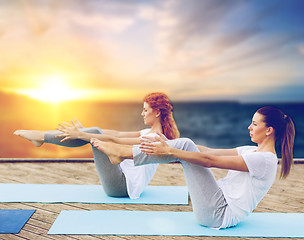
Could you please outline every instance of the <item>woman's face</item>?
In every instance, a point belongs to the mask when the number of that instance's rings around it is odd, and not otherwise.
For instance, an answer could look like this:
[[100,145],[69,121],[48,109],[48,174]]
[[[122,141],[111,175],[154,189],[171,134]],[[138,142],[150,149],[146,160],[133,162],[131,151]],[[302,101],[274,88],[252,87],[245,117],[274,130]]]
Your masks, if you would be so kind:
[[263,120],[263,115],[260,114],[256,112],[253,117],[252,120],[252,122],[248,128],[250,131],[250,135],[252,142],[258,143],[258,144],[262,142],[266,138],[269,133],[269,126],[268,128]]
[[152,109],[148,103],[144,102],[142,114],[141,114],[144,120],[145,125],[149,125],[152,126],[158,118],[159,114],[157,110]]

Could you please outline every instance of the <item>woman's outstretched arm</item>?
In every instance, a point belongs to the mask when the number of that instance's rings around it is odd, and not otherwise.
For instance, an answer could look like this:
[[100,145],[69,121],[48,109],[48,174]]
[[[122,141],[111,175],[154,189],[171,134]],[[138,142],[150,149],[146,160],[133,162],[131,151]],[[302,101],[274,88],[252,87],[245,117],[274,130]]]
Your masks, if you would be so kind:
[[207,154],[218,156],[237,156],[238,154],[237,150],[236,148],[230,149],[215,149],[206,147],[201,145],[197,145],[198,148],[200,152]]
[[60,141],[63,142],[69,139],[81,139],[89,142],[91,138],[95,138],[104,141],[112,142],[122,144],[131,145],[135,145],[140,144],[140,133],[139,131],[135,132],[121,132],[114,130],[106,130],[102,129],[102,130],[104,134],[97,134],[89,133],[81,131],[77,125],[73,120],[71,124],[65,123],[61,124],[57,124],[60,126],[56,129],[62,132],[63,133],[56,136],[64,138]]
[[218,156],[209,154],[202,152],[194,152],[186,151],[174,148],[169,146],[166,142],[159,138],[159,142],[151,142],[148,137],[143,137],[143,140],[141,144],[140,149],[145,153],[149,155],[169,155],[184,161],[204,166],[209,168],[212,167],[218,168],[235,170],[248,172],[247,166],[242,156]]

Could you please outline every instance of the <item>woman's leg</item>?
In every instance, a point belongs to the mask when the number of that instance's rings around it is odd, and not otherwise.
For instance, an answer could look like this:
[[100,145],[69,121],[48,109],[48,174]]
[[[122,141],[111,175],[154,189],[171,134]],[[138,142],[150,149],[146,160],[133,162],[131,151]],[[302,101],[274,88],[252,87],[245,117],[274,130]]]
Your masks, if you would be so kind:
[[[113,165],[109,160],[108,156],[93,146],[92,147],[93,154],[95,166],[100,180],[106,194],[113,197],[128,197],[126,182],[125,176],[122,171],[119,165]],[[60,132],[55,131],[45,132],[45,142],[69,147],[77,147],[85,145],[90,142],[79,139],[69,139],[61,143],[60,140],[63,138],[55,138]],[[84,128],[79,130],[89,133],[96,134],[103,134],[100,128],[95,127],[91,128]]]
[[92,146],[93,153],[95,166],[100,180],[105,192],[108,196],[117,197],[128,197],[127,186],[126,179],[124,174],[121,169],[120,165],[113,165],[109,160],[108,156],[104,153],[100,151],[96,148]]
[[16,130],[13,134],[24,138],[32,142],[36,147],[40,147],[44,142],[44,131],[30,130]]
[[215,228],[220,227],[223,221],[224,216],[227,205],[225,198],[222,191],[219,187],[210,169],[191,163],[186,162],[182,162],[184,172],[186,181],[191,199],[193,211],[198,222],[202,225]]
[[[64,138],[57,138],[56,136],[62,133],[59,131],[47,131],[27,130],[18,130],[13,133],[16,135],[22,137],[32,142],[35,146],[39,147],[44,143],[48,143],[69,147],[79,147],[84,145],[88,143],[89,142],[85,141],[77,139],[69,139],[63,142],[59,142]],[[88,128],[84,128],[80,130],[82,131],[86,131],[87,129]]]
[[[222,191],[219,187],[210,169],[194,164],[183,161],[181,161],[185,176],[185,177],[192,203],[193,211],[198,222],[204,226],[213,227],[219,227],[222,223],[227,204]],[[139,165],[153,163],[166,163],[176,161],[175,157],[167,156],[157,156],[147,155],[141,152],[138,146],[133,146],[133,156],[135,165]],[[167,142],[170,146],[187,151],[193,151],[198,152],[199,150],[192,140],[184,138],[172,140]]]
[[[110,196],[117,197],[126,197],[128,196],[125,176],[122,171],[119,165],[113,165],[109,160],[106,154],[103,153],[93,146],[92,147],[93,153],[95,166],[100,180],[106,194]],[[41,131],[25,130],[19,130],[14,133],[33,142],[37,146],[41,146],[44,142],[49,143],[67,147],[79,147],[87,144],[90,142],[79,139],[69,139],[63,142],[59,142],[64,138],[55,137],[62,132],[56,131],[49,131],[45,132]],[[103,134],[100,128],[95,127],[90,128],[83,128],[79,130],[89,133],[98,134]]]

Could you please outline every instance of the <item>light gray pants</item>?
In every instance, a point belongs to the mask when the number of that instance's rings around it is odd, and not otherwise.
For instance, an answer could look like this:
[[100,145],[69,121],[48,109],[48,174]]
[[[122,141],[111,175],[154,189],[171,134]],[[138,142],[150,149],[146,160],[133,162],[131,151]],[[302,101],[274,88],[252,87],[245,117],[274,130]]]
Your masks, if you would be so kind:
[[[194,214],[199,224],[209,227],[218,228],[222,223],[227,203],[222,191],[218,185],[210,169],[202,166],[179,160],[170,156],[157,156],[147,155],[140,151],[139,146],[133,146],[133,155],[135,166],[152,163],[168,163],[174,161],[180,161],[182,165],[192,204]],[[175,148],[187,151],[199,152],[199,151],[196,145],[192,140],[185,138],[178,139],[166,141],[169,145]]]
[[[94,161],[96,169],[103,188],[106,194],[113,197],[126,197],[128,196],[125,176],[122,171],[119,165],[113,165],[109,160],[108,156],[98,149],[91,145],[93,151]],[[45,143],[49,143],[67,147],[79,147],[87,144],[90,142],[79,139],[69,139],[63,142],[59,141],[63,138],[57,138],[56,135],[58,135],[62,132],[56,131],[49,131],[44,134],[45,139]],[[84,132],[96,134],[103,134],[100,128],[95,127],[90,128],[79,129]]]

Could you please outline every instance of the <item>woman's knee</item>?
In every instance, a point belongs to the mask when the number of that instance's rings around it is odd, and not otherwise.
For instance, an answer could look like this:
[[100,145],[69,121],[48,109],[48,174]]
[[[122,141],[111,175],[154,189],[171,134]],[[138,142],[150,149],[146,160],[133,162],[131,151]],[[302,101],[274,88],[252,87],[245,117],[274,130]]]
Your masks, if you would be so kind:
[[180,138],[176,140],[176,145],[175,147],[182,150],[189,151],[198,151],[198,149],[196,145],[191,139],[187,138]]
[[98,134],[103,134],[102,130],[98,127],[92,127],[88,128],[80,129],[82,131],[87,133]]

